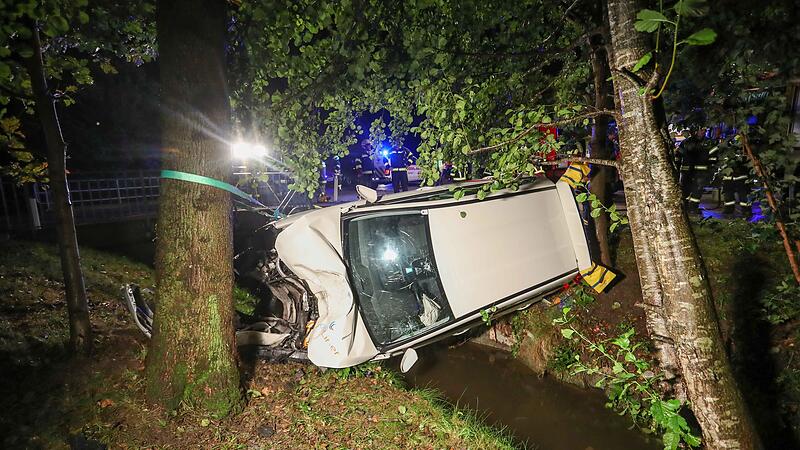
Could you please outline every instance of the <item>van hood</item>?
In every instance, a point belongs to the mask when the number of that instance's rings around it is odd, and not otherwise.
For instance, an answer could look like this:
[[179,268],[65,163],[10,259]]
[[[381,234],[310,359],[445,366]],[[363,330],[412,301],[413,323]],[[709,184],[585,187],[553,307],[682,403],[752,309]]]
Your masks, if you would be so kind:
[[280,259],[291,271],[305,282],[317,301],[319,317],[309,337],[308,356],[312,363],[321,367],[339,368],[352,366],[370,360],[378,354],[357,311],[342,254],[341,223],[341,208],[329,207],[303,214],[285,225],[277,237],[275,247]]

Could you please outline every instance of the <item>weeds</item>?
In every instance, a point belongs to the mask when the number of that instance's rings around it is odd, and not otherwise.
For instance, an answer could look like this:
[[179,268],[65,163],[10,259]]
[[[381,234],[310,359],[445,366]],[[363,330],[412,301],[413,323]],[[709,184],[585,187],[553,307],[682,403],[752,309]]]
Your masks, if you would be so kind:
[[793,276],[787,276],[776,286],[775,291],[765,296],[762,300],[762,311],[764,312],[766,320],[775,325],[781,324],[792,320],[800,316],[800,287],[794,280]]
[[565,344],[564,345],[560,345],[555,348],[551,357],[548,361],[547,366],[548,369],[554,372],[561,373],[567,373],[575,362],[578,357],[579,359],[579,354],[574,346]]
[[235,310],[242,314],[249,316],[252,316],[259,301],[259,299],[248,291],[238,286],[234,286],[233,294]]
[[578,353],[574,354],[574,361],[568,366],[573,376],[583,373],[597,378],[595,387],[605,389],[609,399],[606,406],[630,417],[634,423],[655,432],[661,432],[665,450],[676,450],[682,442],[691,447],[698,447],[701,441],[699,437],[693,434],[686,421],[680,414],[684,404],[676,399],[663,399],[655,384],[662,379],[662,375],[653,373],[650,363],[641,358],[636,354],[642,344],[632,342],[633,328],[618,336],[598,343],[593,341],[572,325],[574,317],[570,315],[570,307],[562,309],[562,316],[552,322],[561,328],[561,333],[565,339],[577,342],[588,350],[595,358],[588,363],[583,362]]

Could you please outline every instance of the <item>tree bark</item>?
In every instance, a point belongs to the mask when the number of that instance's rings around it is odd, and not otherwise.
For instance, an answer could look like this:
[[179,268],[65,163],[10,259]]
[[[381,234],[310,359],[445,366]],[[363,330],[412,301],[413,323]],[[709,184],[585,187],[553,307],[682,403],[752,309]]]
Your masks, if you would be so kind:
[[33,23],[31,44],[34,55],[24,61],[29,75],[37,114],[44,133],[47,157],[49,181],[56,215],[56,231],[65,290],[70,330],[70,346],[73,351],[87,353],[92,349],[92,334],[84,278],[82,272],[74,218],[66,174],[66,156],[67,146],[62,135],[55,102],[48,89],[41,47],[41,43],[37,26]]
[[[691,407],[701,427],[707,449],[755,449],[762,448],[733,376],[722,341],[715,309],[701,259],[681,201],[681,195],[670,163],[669,148],[661,133],[654,106],[648,95],[639,95],[640,83],[632,76],[614,76],[615,102],[620,109],[620,141],[629,215],[648,318],[648,324],[660,326],[659,333],[666,333],[667,350],[674,352],[676,366],[680,369]],[[635,0],[607,0],[612,45],[611,66],[615,74],[630,70],[645,52],[643,37],[633,26],[638,9]]]
[[[156,270],[156,306],[153,335],[146,361],[147,393],[150,399],[169,408],[185,403],[221,417],[238,409],[241,403],[233,323],[232,208],[230,193],[209,186],[162,178],[157,229]],[[230,176],[230,159],[227,141],[230,131],[230,109],[225,77],[226,4],[224,0],[164,0],[157,3],[157,33],[162,91],[162,168],[181,171],[224,180]]]
[[[607,81],[610,74],[606,52],[600,36],[594,36],[590,38],[591,54],[591,63],[593,71],[595,98],[595,108],[599,110],[607,110],[613,107]],[[611,153],[607,143],[607,134],[609,121],[608,116],[596,116],[593,122],[589,158],[610,159]],[[615,169],[602,166],[595,166],[593,175],[590,180],[589,189],[603,205],[608,205],[613,199],[609,187]],[[601,263],[607,267],[612,267],[612,261],[609,240],[609,229],[610,223],[608,214],[601,214],[593,219],[597,248]]]

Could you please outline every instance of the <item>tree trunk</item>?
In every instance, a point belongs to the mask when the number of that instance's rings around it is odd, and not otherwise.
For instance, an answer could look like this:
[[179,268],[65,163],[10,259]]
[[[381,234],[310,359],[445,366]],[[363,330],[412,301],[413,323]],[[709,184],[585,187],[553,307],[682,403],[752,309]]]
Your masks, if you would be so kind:
[[637,7],[635,0],[607,0],[612,45],[611,66],[614,73],[615,102],[620,109],[620,141],[629,215],[648,318],[648,324],[659,326],[667,341],[674,344],[666,348],[674,353],[676,366],[680,369],[691,407],[701,426],[707,449],[760,449],[760,443],[735,381],[725,352],[709,287],[695,241],[682,205],[680,192],[670,163],[669,146],[663,138],[652,100],[637,93],[642,85],[630,73],[623,75],[623,71],[631,69],[645,52],[644,37],[633,28]]
[[33,25],[31,43],[34,55],[24,61],[29,75],[37,113],[44,133],[47,157],[49,181],[56,215],[56,231],[60,254],[61,265],[64,281],[70,329],[70,346],[73,351],[86,353],[90,351],[92,346],[92,335],[86,291],[81,265],[73,212],[66,175],[66,156],[67,146],[63,139],[58,118],[55,102],[48,89],[37,25]]
[[[593,36],[590,42],[591,50],[591,63],[593,72],[595,95],[595,109],[600,110],[607,110],[612,108],[612,104],[607,80],[610,75],[606,52],[600,36]],[[594,118],[593,123],[589,157],[603,159],[608,159],[612,156],[607,143],[607,136],[609,120],[608,116],[602,115]],[[589,185],[590,192],[605,205],[609,205],[613,199],[609,187],[615,169],[611,167],[595,166]],[[609,229],[610,223],[608,214],[600,214],[594,221],[594,227],[600,261],[604,266],[611,267],[612,261],[609,240]]]
[[[156,269],[156,306],[153,335],[146,361],[147,393],[150,399],[173,409],[182,403],[205,410],[216,416],[223,416],[237,409],[241,403],[233,324],[232,209],[230,193],[209,186],[171,179],[162,179],[157,230]],[[225,78],[226,4],[225,0],[163,0],[157,4],[157,32],[162,93],[162,168],[196,174],[217,179],[226,179],[230,174],[230,159],[227,141],[230,130],[230,109]]]

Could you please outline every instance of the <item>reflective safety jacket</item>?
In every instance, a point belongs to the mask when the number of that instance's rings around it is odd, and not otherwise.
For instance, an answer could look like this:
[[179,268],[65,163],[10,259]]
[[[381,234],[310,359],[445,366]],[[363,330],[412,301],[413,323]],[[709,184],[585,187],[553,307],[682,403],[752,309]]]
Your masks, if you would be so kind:
[[718,156],[719,146],[713,145],[707,140],[701,140],[693,136],[684,140],[679,147],[677,151],[677,155],[680,159],[680,171],[707,171],[713,168],[717,164]]
[[394,148],[389,154],[389,159],[391,167],[392,172],[407,171],[407,166],[413,164],[411,157],[411,152],[404,147],[402,148]]
[[355,158],[354,171],[358,174],[363,174],[367,175],[372,174],[375,168],[374,163],[369,152],[363,152],[361,155]]
[[741,154],[737,154],[725,158],[723,161],[723,165],[720,171],[723,181],[747,181],[750,177],[750,168],[747,163],[747,159]]

